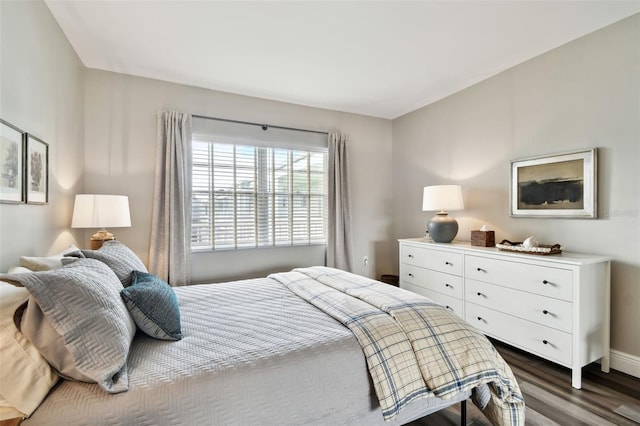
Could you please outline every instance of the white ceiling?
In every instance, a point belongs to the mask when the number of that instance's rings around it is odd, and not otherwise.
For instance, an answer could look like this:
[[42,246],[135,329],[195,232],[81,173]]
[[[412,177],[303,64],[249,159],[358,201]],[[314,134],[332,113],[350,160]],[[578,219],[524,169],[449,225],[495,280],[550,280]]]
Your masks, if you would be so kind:
[[515,65],[640,11],[640,0],[462,1],[229,1],[93,1],[46,0],[47,5],[86,67],[186,84],[237,94],[392,119],[438,100]]

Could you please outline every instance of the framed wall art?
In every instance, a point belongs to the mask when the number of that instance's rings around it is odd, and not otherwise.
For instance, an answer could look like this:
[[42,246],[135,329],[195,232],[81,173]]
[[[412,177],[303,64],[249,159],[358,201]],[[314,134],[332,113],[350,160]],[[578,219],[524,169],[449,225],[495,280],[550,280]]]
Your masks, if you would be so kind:
[[535,157],[511,161],[510,208],[510,216],[515,217],[590,218],[597,218],[597,148],[546,156]]
[[26,140],[26,200],[28,204],[44,204],[48,203],[49,175],[48,176],[49,160],[48,144],[32,135],[27,133]]
[[24,170],[25,134],[19,129],[0,118],[0,202],[5,203],[22,203],[25,201]]

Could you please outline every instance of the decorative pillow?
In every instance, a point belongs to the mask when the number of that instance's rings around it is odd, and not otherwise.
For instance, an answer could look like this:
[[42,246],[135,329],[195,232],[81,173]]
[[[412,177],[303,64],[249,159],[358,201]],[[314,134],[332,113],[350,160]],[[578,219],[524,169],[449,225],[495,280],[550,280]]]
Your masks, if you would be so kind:
[[78,371],[74,363],[73,355],[66,346],[64,342],[64,336],[57,332],[50,320],[44,314],[34,297],[31,296],[26,307],[23,312],[19,321],[20,329],[24,336],[28,338],[36,348],[40,348],[40,353],[56,371],[61,376],[66,379],[75,380],[86,382],[91,382],[95,381]]
[[13,408],[20,412],[20,416],[30,416],[40,404],[58,380],[57,376],[35,346],[19,331],[14,322],[14,312],[29,299],[29,291],[23,287],[17,287],[5,282],[0,281],[0,359],[2,363],[0,370],[0,398],[5,414],[16,417],[15,412],[9,409]]
[[82,254],[88,258],[96,259],[108,265],[120,280],[125,288],[131,284],[131,274],[134,270],[148,272],[145,266],[138,256],[125,245],[117,240],[105,241],[99,250],[81,250]]
[[[56,348],[55,353],[69,352],[75,369],[85,378],[97,383],[107,392],[116,393],[128,390],[128,379],[126,362],[129,350],[136,328],[119,294],[123,286],[111,269],[102,262],[92,259],[80,259],[75,262],[53,270],[27,274],[0,275],[0,279],[7,279],[19,282],[27,289],[56,333],[63,338],[56,341],[65,348]],[[59,363],[60,360],[47,358],[52,352],[42,347],[37,347],[41,354],[51,363]],[[29,328],[28,317],[24,317],[22,323],[25,330]]]
[[152,274],[139,271],[132,271],[132,285],[122,290],[121,295],[127,307],[137,326],[146,334],[154,338],[164,340],[178,340],[182,339],[179,305],[174,291],[165,281]]
[[71,244],[69,247],[54,255],[46,257],[34,257],[22,256],[20,259],[20,266],[30,269],[32,271],[45,271],[63,266],[61,260],[64,255],[80,250],[75,245]]

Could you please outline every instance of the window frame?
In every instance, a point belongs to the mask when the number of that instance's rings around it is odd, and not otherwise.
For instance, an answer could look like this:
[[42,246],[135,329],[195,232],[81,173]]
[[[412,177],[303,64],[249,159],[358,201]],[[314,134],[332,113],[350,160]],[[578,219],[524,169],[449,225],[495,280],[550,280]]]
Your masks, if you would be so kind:
[[[231,138],[227,136],[193,134],[192,139],[192,228],[190,240],[190,252],[221,251],[299,246],[326,245],[328,236],[328,147],[294,146],[290,144],[276,144],[251,139]],[[215,188],[215,158],[210,157],[217,146],[232,146],[232,158],[233,186],[231,191],[233,199],[233,244],[217,238],[216,223],[216,193],[221,194],[225,191]],[[239,190],[237,177],[238,167],[238,149],[250,148],[253,152],[253,180],[248,190]],[[252,205],[253,228],[250,244],[238,237],[241,232],[238,226],[238,195],[242,196],[246,195]],[[276,225],[276,205],[278,197],[287,198],[287,210],[288,235],[284,239],[279,235]],[[286,151],[287,159],[287,191],[278,191],[277,184],[275,155]],[[295,170],[294,153],[306,155],[306,164],[302,169],[306,182],[306,192],[297,194],[294,190],[295,174],[302,170]],[[208,198],[208,212],[200,216],[209,216],[205,226],[207,231],[198,234],[196,222],[198,218],[196,198],[198,193]],[[306,222],[303,226],[307,239],[296,237],[296,226],[295,199],[306,201]],[[198,167],[208,168],[208,190],[196,189],[196,171]],[[209,144],[207,161],[196,161],[197,151],[196,144]],[[319,175],[322,180],[320,192],[311,190],[313,177]],[[317,163],[319,156],[322,161],[322,169],[311,167],[312,156]],[[317,201],[315,214],[311,214],[313,199],[321,199],[319,211]],[[268,201],[267,216],[263,217],[265,209],[261,204],[265,197]],[[267,191],[264,190],[265,178],[260,176],[266,172],[271,175],[266,181]],[[204,243],[198,244],[197,239],[198,235],[203,235]],[[265,154],[271,156],[266,161],[257,159]],[[265,229],[270,234],[268,238],[264,238]],[[318,225],[322,233],[317,232]]]

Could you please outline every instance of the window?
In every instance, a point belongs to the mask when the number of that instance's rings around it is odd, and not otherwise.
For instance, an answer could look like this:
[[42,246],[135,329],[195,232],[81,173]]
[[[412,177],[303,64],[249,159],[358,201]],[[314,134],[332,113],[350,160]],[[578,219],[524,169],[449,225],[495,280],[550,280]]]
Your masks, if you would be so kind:
[[326,243],[327,203],[327,149],[297,149],[266,146],[263,142],[249,143],[245,140],[241,143],[226,143],[224,137],[200,136],[194,132],[192,143],[192,231],[191,244],[192,250],[210,250]]

